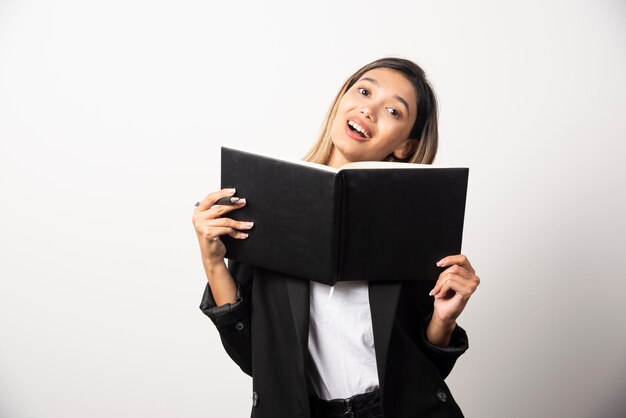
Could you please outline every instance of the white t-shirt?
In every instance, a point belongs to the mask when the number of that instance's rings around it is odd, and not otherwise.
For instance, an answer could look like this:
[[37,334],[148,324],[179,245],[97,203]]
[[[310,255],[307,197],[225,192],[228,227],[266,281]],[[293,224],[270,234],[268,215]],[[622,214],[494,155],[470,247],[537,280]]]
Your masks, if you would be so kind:
[[354,395],[369,392],[377,389],[379,385],[369,300],[368,282],[359,281],[357,282],[338,282],[334,287],[310,281],[310,316],[308,346],[309,356],[309,375],[319,398],[326,400],[350,397]]

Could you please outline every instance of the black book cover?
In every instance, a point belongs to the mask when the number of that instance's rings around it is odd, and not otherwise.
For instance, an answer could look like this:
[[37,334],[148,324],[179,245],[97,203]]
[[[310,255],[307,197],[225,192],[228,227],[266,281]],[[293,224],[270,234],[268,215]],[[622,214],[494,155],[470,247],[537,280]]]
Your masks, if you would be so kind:
[[315,164],[282,160],[222,147],[221,186],[237,188],[236,196],[247,198],[246,206],[231,212],[226,216],[256,223],[246,240],[237,240],[227,236],[221,237],[227,249],[226,257],[305,279],[332,285],[339,280],[436,280],[441,270],[434,263],[446,255],[460,254],[468,176],[468,168],[448,168],[400,163],[374,163],[369,165],[386,168],[368,168],[368,163],[357,163],[338,170]]

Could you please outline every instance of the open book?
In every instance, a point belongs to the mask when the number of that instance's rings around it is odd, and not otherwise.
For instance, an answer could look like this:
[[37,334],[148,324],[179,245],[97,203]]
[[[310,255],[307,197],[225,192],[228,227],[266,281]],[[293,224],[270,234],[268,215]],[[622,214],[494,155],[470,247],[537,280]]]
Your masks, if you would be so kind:
[[221,186],[237,188],[236,196],[247,198],[247,206],[228,213],[229,218],[255,222],[247,240],[238,240],[226,235],[222,239],[227,249],[226,257],[297,277],[332,285],[339,280],[436,280],[442,270],[434,264],[446,255],[460,254],[469,169],[389,162],[360,162],[348,164],[338,169],[309,162],[283,160],[221,147]]

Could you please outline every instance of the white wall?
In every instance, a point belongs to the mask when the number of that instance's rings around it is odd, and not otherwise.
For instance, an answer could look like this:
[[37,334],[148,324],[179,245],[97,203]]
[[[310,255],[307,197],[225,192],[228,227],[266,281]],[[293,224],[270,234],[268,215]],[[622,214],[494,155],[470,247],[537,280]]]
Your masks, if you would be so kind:
[[319,1],[304,5],[297,2],[241,2],[111,0],[107,2],[0,0],[0,416],[13,418],[84,417],[248,417],[252,384],[223,353],[216,330],[198,308],[205,280],[191,223],[192,204],[219,186],[219,145],[293,158],[300,157],[313,141],[330,101],[346,77],[363,64],[382,56],[397,55],[413,59],[425,68],[438,93],[441,107],[441,146],[437,163],[471,167],[463,251],[469,255],[483,282],[460,321],[470,334],[471,347],[447,380],[467,417],[614,417],[626,414],[626,328],[624,324],[626,204],[624,159],[626,134],[626,3],[618,0],[499,2]]

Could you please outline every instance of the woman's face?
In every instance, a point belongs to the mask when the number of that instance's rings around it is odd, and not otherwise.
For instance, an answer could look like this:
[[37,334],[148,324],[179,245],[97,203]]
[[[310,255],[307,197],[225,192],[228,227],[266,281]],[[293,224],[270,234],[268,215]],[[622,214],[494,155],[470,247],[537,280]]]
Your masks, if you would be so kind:
[[411,83],[400,73],[394,70],[385,68],[379,68],[366,72],[341,98],[330,132],[333,146],[328,166],[338,167],[348,162],[365,161],[380,161],[393,153],[397,158],[404,159],[412,152],[416,142],[408,138],[410,132],[416,119],[417,104],[416,93]]

